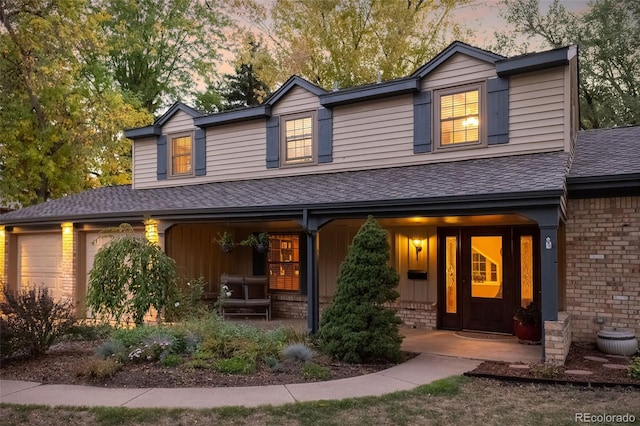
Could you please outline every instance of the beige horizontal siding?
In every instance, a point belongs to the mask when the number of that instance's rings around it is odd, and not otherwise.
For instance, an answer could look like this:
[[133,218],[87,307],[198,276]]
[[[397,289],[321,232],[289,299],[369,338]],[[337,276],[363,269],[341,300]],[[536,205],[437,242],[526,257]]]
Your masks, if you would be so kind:
[[133,188],[139,188],[145,187],[151,182],[157,181],[157,147],[155,138],[146,138],[133,141]]
[[320,105],[318,97],[312,93],[304,89],[299,86],[295,86],[274,105],[272,111],[272,115],[284,115],[309,111],[316,110]]
[[[539,73],[529,73],[510,77],[510,142],[505,144],[462,150],[441,150],[436,153],[413,154],[413,96],[409,94],[341,106],[333,107],[333,162],[272,169],[266,169],[266,119],[259,119],[207,128],[207,175],[156,181],[156,153],[155,140],[139,140],[134,143],[134,183],[136,188],[186,185],[198,183],[335,172],[463,160],[559,150],[564,149],[566,128],[565,110],[567,103],[565,70],[560,68]],[[457,53],[423,80],[423,88],[430,89],[474,82],[495,76],[493,65]],[[273,110],[273,115],[284,115],[316,110],[319,106],[318,97],[300,87],[295,87],[278,101]],[[181,111],[165,125],[165,131],[179,132],[191,129],[191,118]]]
[[565,80],[563,67],[542,72],[511,76],[510,81],[510,89],[509,93],[510,103],[509,123],[510,127],[510,145],[526,145],[528,149],[535,149],[534,144],[543,143],[547,147],[550,143],[553,147],[564,148],[565,140],[565,121],[567,117],[565,113]]
[[168,135],[187,131],[191,131],[194,129],[193,118],[185,112],[179,110],[166,122],[162,128],[162,133]]
[[334,133],[333,142],[334,162],[336,166],[358,165],[365,161],[377,161],[380,166],[388,165],[398,158],[413,156],[413,109],[412,96],[406,95],[386,99],[334,108]]
[[496,76],[495,69],[493,65],[465,55],[464,54],[456,53],[428,75],[422,81],[422,90],[444,87],[449,87],[479,81]]

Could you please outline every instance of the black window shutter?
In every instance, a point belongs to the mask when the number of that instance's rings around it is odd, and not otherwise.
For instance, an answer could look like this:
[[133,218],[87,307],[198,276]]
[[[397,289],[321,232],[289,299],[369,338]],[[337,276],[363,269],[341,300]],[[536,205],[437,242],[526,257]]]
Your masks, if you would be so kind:
[[195,131],[195,150],[194,154],[195,162],[195,176],[201,176],[206,175],[206,130],[198,127]]
[[328,108],[321,108],[318,109],[318,163],[328,163],[332,162],[332,135],[333,131],[332,120],[332,110]]
[[160,135],[157,140],[157,179],[160,180],[167,179],[167,146],[166,135]]
[[508,78],[497,77],[497,78],[488,79],[487,86],[488,143],[490,145],[508,143],[509,137],[509,82]]
[[267,118],[266,127],[266,168],[279,168],[279,154],[280,150],[279,141],[279,116]]
[[413,103],[414,107],[414,153],[423,153],[431,151],[431,105],[431,92],[429,91],[414,93]]

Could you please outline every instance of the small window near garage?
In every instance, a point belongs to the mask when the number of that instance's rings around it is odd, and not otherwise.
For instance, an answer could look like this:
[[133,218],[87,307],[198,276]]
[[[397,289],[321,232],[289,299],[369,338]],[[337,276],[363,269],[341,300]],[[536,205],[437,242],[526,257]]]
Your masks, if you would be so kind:
[[475,85],[456,89],[441,90],[436,92],[435,133],[437,141],[436,149],[483,144],[482,129],[483,110],[482,105],[482,85]]
[[269,271],[269,286],[271,290],[296,291],[300,291],[300,243],[298,234],[269,234],[269,241],[268,267]]
[[180,135],[171,136],[170,152],[171,170],[171,176],[190,176],[193,172],[192,162],[193,156],[193,139],[191,134],[184,134]]
[[285,165],[310,163],[314,162],[314,142],[315,138],[314,133],[314,117],[312,113],[308,115],[300,115],[284,118],[283,133],[283,156]]

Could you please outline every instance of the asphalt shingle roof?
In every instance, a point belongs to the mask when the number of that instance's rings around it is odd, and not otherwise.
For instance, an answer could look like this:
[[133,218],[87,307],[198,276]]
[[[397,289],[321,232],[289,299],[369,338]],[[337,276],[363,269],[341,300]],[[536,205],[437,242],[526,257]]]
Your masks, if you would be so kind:
[[451,197],[480,196],[492,197],[501,194],[564,190],[564,185],[568,156],[564,151],[547,153],[511,156],[371,170],[212,183],[187,186],[134,190],[129,186],[102,187],[1,215],[0,222],[6,224],[33,221],[57,220],[64,217],[89,218],[122,215],[196,211],[229,211],[308,207],[332,205],[349,205],[353,203],[385,203],[397,201],[440,199]]
[[574,157],[571,166],[569,178],[580,178],[623,175],[628,174],[640,174],[640,126],[624,127],[588,130],[579,132],[578,134]]

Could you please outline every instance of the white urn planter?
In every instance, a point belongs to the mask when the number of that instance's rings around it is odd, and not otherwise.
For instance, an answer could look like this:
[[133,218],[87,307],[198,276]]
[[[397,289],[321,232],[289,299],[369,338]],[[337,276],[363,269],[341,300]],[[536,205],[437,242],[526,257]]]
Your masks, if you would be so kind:
[[607,354],[615,355],[632,356],[638,351],[638,343],[634,331],[629,329],[606,328],[597,333],[597,346],[599,350]]

